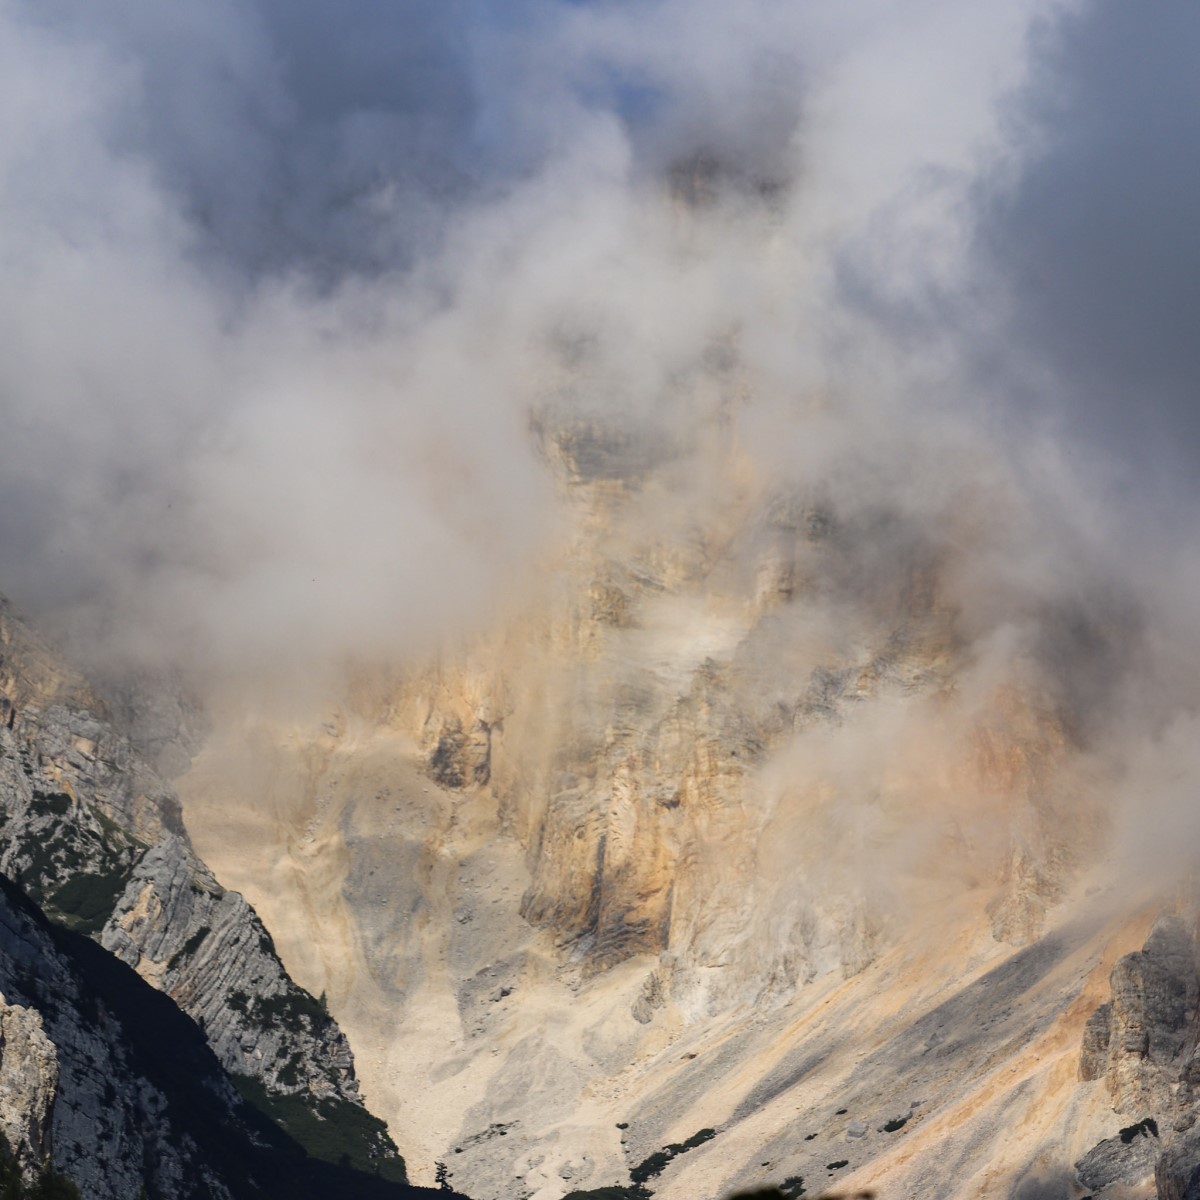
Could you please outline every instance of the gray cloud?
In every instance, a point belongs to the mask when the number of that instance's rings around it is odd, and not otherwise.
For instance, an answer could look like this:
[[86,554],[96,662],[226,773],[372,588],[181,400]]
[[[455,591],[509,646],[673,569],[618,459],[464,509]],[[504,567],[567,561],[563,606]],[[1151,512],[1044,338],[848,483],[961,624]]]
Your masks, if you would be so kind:
[[[357,653],[411,654],[491,613],[557,529],[553,486],[528,431],[532,417],[591,417],[696,461],[687,487],[704,499],[703,441],[717,411],[731,412],[744,450],[777,479],[821,487],[849,521],[887,510],[934,542],[979,536],[954,585],[980,643],[1013,626],[1034,647],[1048,611],[1127,610],[1132,538],[1113,538],[1113,506],[1066,441],[1039,432],[1018,397],[1036,383],[1067,413],[1101,379],[1116,413],[1121,381],[1155,360],[1163,421],[1182,420],[1188,348],[1173,324],[1142,319],[1127,355],[1105,331],[1148,305],[1097,291],[1092,272],[1108,221],[1144,286],[1186,299],[1187,278],[1155,274],[1163,224],[1127,231],[1119,198],[1091,198],[1089,181],[1121,169],[1107,139],[1171,162],[1153,203],[1185,193],[1192,168],[1114,119],[1122,98],[1103,53],[1124,20],[1109,6],[1019,2],[968,12],[948,0],[911,4],[649,3],[379,6],[228,0],[192,11],[60,1],[0,7],[0,250],[7,268],[0,294],[0,531],[6,589],[103,656],[176,654],[242,672]],[[1060,234],[1060,193],[1081,207],[1070,238]]]
[[1200,238],[1196,237],[1195,212],[1200,193],[1200,84],[1192,55],[1200,25],[1195,6],[1174,0],[1146,15],[1114,0],[1096,0],[1044,31],[1038,40],[1032,76],[1010,116],[1031,153],[1015,186],[981,192],[981,246],[1013,294],[1005,345],[1048,373],[1025,385],[1035,409],[1048,410],[1082,451],[1108,456],[1125,475],[1126,503],[1153,499],[1161,517],[1194,502],[1193,480],[1200,447],[1200,343],[1195,335],[1195,314],[1200,307]]

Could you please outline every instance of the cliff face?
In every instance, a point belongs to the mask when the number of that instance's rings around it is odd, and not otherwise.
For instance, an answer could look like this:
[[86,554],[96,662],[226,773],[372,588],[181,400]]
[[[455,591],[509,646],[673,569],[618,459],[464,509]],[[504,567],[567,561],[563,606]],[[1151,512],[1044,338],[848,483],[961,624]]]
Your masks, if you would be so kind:
[[1194,898],[1157,919],[1143,947],[1119,958],[1109,978],[1109,998],[1094,1010],[1087,1023],[1079,1063],[1080,1078],[1105,1091],[1114,1111],[1127,1119],[1119,1134],[1093,1147],[1076,1165],[1082,1183],[1099,1191],[1114,1185],[1140,1183],[1152,1170],[1161,1200],[1183,1200],[1200,1192],[1200,1030],[1200,949],[1197,944],[1198,912]]
[[0,1130],[20,1166],[27,1171],[35,1170],[48,1159],[50,1152],[50,1120],[52,1107],[58,1088],[58,1061],[55,1047],[46,1034],[40,1014],[36,1010],[0,1000]]
[[430,1194],[312,1159],[240,1097],[196,1026],[173,1003],[87,937],[50,922],[10,882],[0,880],[0,986],[6,998],[0,1016],[0,1127],[27,1180],[49,1167],[75,1184],[85,1200],[134,1200],[146,1196],[225,1200],[255,1197],[315,1199],[331,1195],[396,1200]]
[[89,713],[56,706],[20,709],[20,724],[0,731],[1,869],[68,926],[93,935],[202,1024],[219,1059],[232,1072],[261,1078],[273,1090],[358,1101],[350,1051],[339,1030],[313,998],[291,983],[259,918],[239,895],[224,890],[190,848],[173,794],[133,754],[126,743]]
[[[850,1161],[868,1182],[890,1151],[873,1124],[848,1156],[804,1139],[831,1137],[846,1080],[879,1126],[908,1113],[959,1112],[964,1136],[988,1139],[1010,1182],[1028,1168],[1001,1145],[994,1053],[966,1029],[973,982],[1029,946],[1023,985],[987,1013],[1009,1046],[1054,1033],[1056,1070],[1077,1056],[1083,1016],[1063,1017],[1047,988],[1082,988],[1105,954],[1102,930],[1075,930],[1065,950],[1054,934],[1104,835],[1104,803],[1087,781],[1083,725],[1065,687],[1003,633],[984,638],[963,618],[954,536],[933,537],[901,512],[767,483],[734,447],[679,460],[586,425],[539,429],[573,523],[535,593],[490,632],[400,675],[362,669],[339,705],[312,728],[260,720],[219,728],[179,787],[198,846],[261,909],[289,965],[313,990],[322,989],[360,1047],[365,1092],[418,1159],[444,1161],[456,1185],[479,1197],[539,1196],[627,1180],[630,1166],[711,1126],[720,1137],[671,1158],[657,1186],[709,1193],[814,1170],[813,1154]],[[973,1173],[920,1184],[947,1196],[980,1182]],[[955,1041],[929,1015],[957,997]],[[1045,1135],[1062,1148],[1067,1122],[1057,1108]],[[867,1068],[854,1075],[859,1052],[886,1043]],[[1041,1068],[1019,1075],[1031,1105]],[[916,1065],[945,1038],[932,1074]],[[965,501],[960,536],[978,519]],[[458,1026],[430,1040],[448,1012]]]
[[[21,622],[8,611],[0,611],[0,689],[4,696],[5,719],[0,725],[0,868],[63,926],[93,937],[196,1021],[224,1068],[236,1076],[258,1081],[270,1097],[295,1097],[320,1117],[333,1110],[363,1112],[351,1052],[343,1034],[322,1003],[292,982],[257,914],[239,894],[225,890],[193,851],[184,828],[176,795],[103,715],[102,702]],[[403,1177],[403,1166],[382,1125],[362,1117],[351,1154]]]
[[[896,513],[869,508],[842,513],[818,496],[766,488],[734,454],[709,463],[707,512],[670,469],[618,476],[611,447],[599,478],[582,432],[573,429],[561,452],[576,534],[545,586],[543,603],[457,661],[446,658],[391,696],[393,721],[416,737],[434,780],[451,790],[485,788],[497,802],[499,820],[527,849],[532,877],[520,912],[595,971],[639,954],[672,953],[672,993],[714,1011],[774,984],[783,992],[830,969],[853,973],[872,959],[895,908],[906,900],[888,889],[899,876],[928,873],[944,839],[959,839],[958,868],[990,887],[993,928],[1000,939],[1022,945],[1041,933],[1045,911],[1097,841],[1098,816],[1070,775],[1077,746],[1059,701],[1017,665],[987,678],[944,585],[957,567],[952,554]],[[738,982],[731,994],[707,972],[719,964]]]
[[[0,900],[0,979],[8,1002],[0,1018],[3,1028],[4,1132],[21,1165],[33,1173],[49,1160],[88,1196],[136,1197],[145,1185],[161,1194],[184,1195],[191,1186],[222,1198],[232,1194],[216,1168],[199,1154],[194,1133],[170,1118],[167,1096],[137,1069],[137,1052],[121,1026],[84,979],[84,971],[55,942],[49,930],[7,890]],[[231,1121],[236,1097],[225,1081],[212,1097],[212,1109],[223,1108]],[[181,1058],[194,1051],[195,1033],[178,1048]]]

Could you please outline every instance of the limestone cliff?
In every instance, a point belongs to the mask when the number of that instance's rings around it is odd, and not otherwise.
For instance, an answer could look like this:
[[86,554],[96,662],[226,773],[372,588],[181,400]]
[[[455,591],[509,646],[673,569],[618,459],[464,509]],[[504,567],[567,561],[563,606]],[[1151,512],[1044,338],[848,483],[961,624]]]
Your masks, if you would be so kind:
[[12,1004],[0,997],[0,1132],[22,1168],[33,1171],[48,1159],[51,1147],[50,1134],[51,1111],[58,1088],[58,1061],[55,1047],[46,1034],[40,1014],[34,1009]]
[[[291,970],[328,1000],[359,1046],[365,1093],[415,1159],[443,1162],[456,1186],[478,1197],[555,1199],[573,1189],[628,1182],[630,1169],[709,1127],[717,1137],[667,1158],[655,1186],[684,1196],[803,1175],[845,1159],[861,1182],[877,1180],[896,1144],[934,1144],[958,1114],[964,1167],[958,1175],[897,1174],[914,1195],[970,1195],[980,1180],[967,1146],[986,1143],[1005,1183],[1041,1171],[1037,1148],[1004,1146],[1001,1101],[1026,1113],[1069,1173],[1077,1135],[1096,1141],[1106,1128],[1099,1114],[1067,1116],[1084,1015],[1062,998],[1089,986],[1117,931],[1062,924],[1104,840],[1105,798],[1088,777],[1087,725],[1071,636],[1099,655],[1114,633],[1065,608],[1031,622],[1070,631],[1053,662],[1005,627],[982,635],[961,601],[959,543],[977,535],[978,507],[965,495],[936,537],[906,513],[819,487],[787,488],[760,474],[732,440],[685,453],[588,423],[542,420],[535,431],[558,478],[570,528],[533,589],[483,633],[415,667],[359,669],[340,701],[310,725],[245,717],[217,729],[179,788],[197,845],[262,911]],[[1022,1042],[1052,1041],[1044,1066],[1023,1059],[1014,1078],[999,1066]],[[840,1106],[870,1127],[847,1144]],[[1034,1100],[1055,1093],[1044,1119]]]
[[[11,610],[0,611],[0,686],[8,716],[0,726],[0,869],[67,927],[93,936],[197,1022],[223,1066],[234,1075],[260,1081],[271,1097],[299,1097],[316,1115],[341,1105],[363,1111],[349,1044],[321,1002],[292,982],[257,914],[241,896],[222,887],[192,850],[173,791],[104,717],[102,703]],[[347,1150],[402,1176],[404,1168],[382,1124],[350,1120],[360,1144]]]
[[0,1129],[23,1174],[32,1182],[50,1168],[76,1185],[84,1200],[135,1200],[147,1196],[223,1200],[277,1197],[282,1200],[317,1200],[331,1195],[396,1200],[432,1194],[312,1159],[242,1099],[196,1027],[176,1006],[90,939],[52,923],[11,883],[0,879],[0,988],[6,998],[0,1013]]
[[1114,1111],[1128,1119],[1118,1135],[1096,1146],[1076,1164],[1081,1182],[1102,1195],[1108,1186],[1138,1183],[1153,1171],[1161,1200],[1182,1200],[1195,1195],[1200,1174],[1200,1143],[1196,1120],[1200,1117],[1200,955],[1196,939],[1197,911],[1194,901],[1159,917],[1143,947],[1121,957],[1111,969],[1109,998],[1089,1017],[1080,1056],[1080,1078],[1105,1089]]

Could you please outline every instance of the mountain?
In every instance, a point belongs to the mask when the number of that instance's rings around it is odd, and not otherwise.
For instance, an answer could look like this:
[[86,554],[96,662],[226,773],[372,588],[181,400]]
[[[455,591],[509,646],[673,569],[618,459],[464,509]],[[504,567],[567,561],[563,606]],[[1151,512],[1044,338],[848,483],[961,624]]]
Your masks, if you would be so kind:
[[[341,1180],[342,1194],[406,1195],[404,1165],[383,1124],[362,1105],[349,1044],[323,1003],[298,987],[287,973],[262,922],[241,896],[222,887],[193,851],[173,791],[106,719],[103,701],[6,605],[0,607],[0,869],[7,880],[7,955],[0,988],[6,998],[3,1070],[25,1087],[4,1130],[20,1161],[31,1168],[45,1159],[81,1186],[86,1196],[185,1195],[192,1186],[212,1195],[304,1194],[323,1173],[287,1135],[263,1122],[268,1116],[317,1157],[362,1168],[362,1178]],[[152,987],[165,996],[157,1005],[146,994]],[[238,1093],[262,1113],[255,1117]]]
[[[779,487],[733,445],[652,445],[592,422],[541,418],[534,430],[570,518],[567,535],[520,603],[498,608],[495,624],[415,665],[358,664],[318,718],[277,717],[226,697],[197,738],[176,698],[153,687],[102,701],[10,612],[4,618],[3,868],[86,953],[121,959],[192,1018],[240,1089],[297,1135],[357,1113],[352,1162],[380,1174],[394,1160],[380,1117],[422,1184],[450,1185],[477,1200],[681,1200],[771,1189],[787,1197],[873,1191],[880,1197],[1191,1197],[1200,1187],[1197,1074],[1200,903],[1189,885],[1136,875],[1115,852],[1116,799],[1103,772],[1104,682],[1119,679],[1138,636],[1138,622],[1118,599],[1039,598],[1016,637],[1012,605],[997,605],[991,625],[963,597],[981,546],[1012,513],[959,496],[945,525],[833,489]],[[135,745],[189,766],[170,788]],[[55,1149],[54,1165],[70,1174],[80,1160]]]
[[195,1024],[169,1000],[89,938],[48,921],[15,885],[0,879],[0,1028],[4,1032],[0,1065],[0,1126],[9,1147],[28,1175],[39,1175],[47,1162],[84,1197],[194,1197],[198,1198],[358,1196],[392,1200],[433,1194],[315,1159],[240,1096]]
[[[945,526],[842,493],[778,488],[730,447],[655,453],[594,422],[546,422],[537,430],[571,523],[534,596],[483,632],[406,671],[362,668],[320,722],[253,720],[215,731],[178,787],[203,854],[255,902],[297,978],[324,991],[357,1047],[366,1090],[412,1162],[444,1163],[455,1186],[483,1200],[643,1187],[668,1200],[763,1187],[876,1189],[881,1197],[1071,1196],[1144,1181],[1175,1154],[1190,1164],[1188,1060],[1198,1032],[1195,1003],[1172,1009],[1169,1038],[1147,1054],[1092,1012],[1139,1011],[1127,964],[1155,960],[1171,913],[1170,990],[1193,994],[1195,905],[1124,869],[1112,854],[1113,798],[1098,770],[1103,681],[1119,679],[1137,624],[1119,601],[1039,600],[1018,639],[1002,609],[987,628],[963,600],[962,581],[1009,510],[963,492]],[[1162,1077],[1144,1097],[1132,1083],[1156,1061]]]

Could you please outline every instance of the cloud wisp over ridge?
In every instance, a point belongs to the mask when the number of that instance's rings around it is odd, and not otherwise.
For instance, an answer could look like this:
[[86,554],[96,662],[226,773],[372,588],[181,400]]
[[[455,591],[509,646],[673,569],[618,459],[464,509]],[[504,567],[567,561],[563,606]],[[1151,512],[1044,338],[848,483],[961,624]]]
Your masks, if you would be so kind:
[[[1159,609],[1172,646],[1193,636],[1174,599],[1194,550],[1184,545],[1165,572],[1139,513],[1187,496],[1194,341],[1183,335],[1190,294],[1186,221],[1190,74],[1176,51],[1197,19],[1177,3],[1154,29],[1115,4],[1020,0],[971,12],[951,3],[684,3],[350,4],[233,0],[187,9],[10,0],[0,5],[0,255],[0,528],[6,590],[103,658],[175,656],[234,672],[355,654],[409,655],[487,614],[556,529],[553,489],[529,432],[530,415],[549,403],[682,442],[708,415],[703,364],[732,337],[754,388],[738,414],[738,435],[770,471],[825,482],[849,504],[884,502],[933,527],[991,472],[1020,490],[1025,512],[1002,538],[984,543],[962,583],[989,629],[1045,596],[1131,590]],[[1131,483],[1148,447],[1174,442],[1174,461],[1143,497]],[[1156,431],[1126,453],[1133,405]]]

